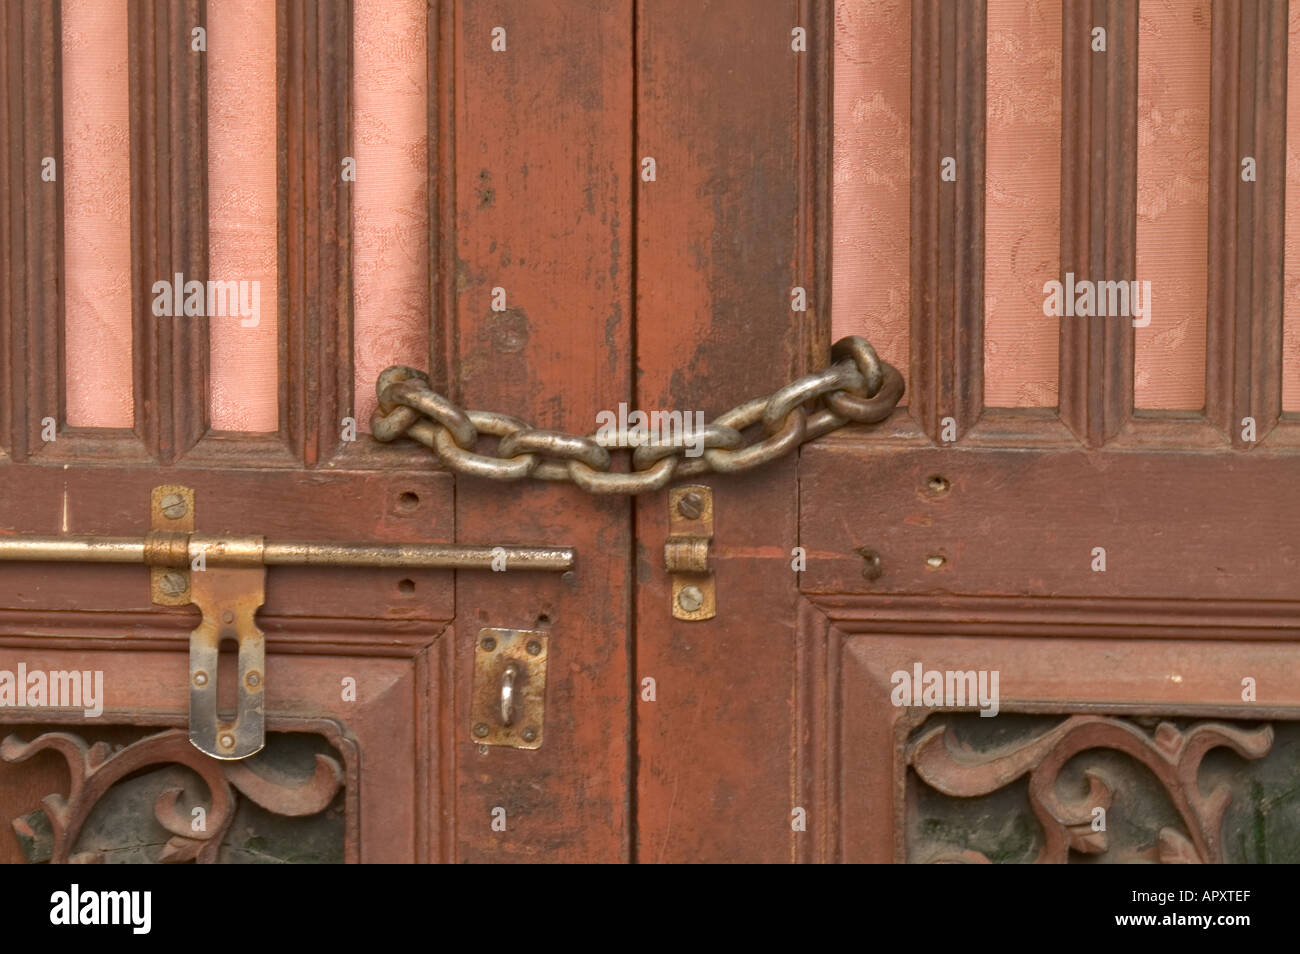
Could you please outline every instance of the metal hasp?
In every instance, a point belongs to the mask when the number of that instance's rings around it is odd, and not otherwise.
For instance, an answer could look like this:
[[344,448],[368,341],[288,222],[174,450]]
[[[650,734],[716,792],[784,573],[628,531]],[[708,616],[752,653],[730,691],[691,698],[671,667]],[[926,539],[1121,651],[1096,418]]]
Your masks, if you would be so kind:
[[[151,491],[151,531],[136,537],[26,535],[0,538],[0,561],[29,561],[148,564],[152,602],[166,606],[196,605],[203,620],[190,636],[190,741],[203,753],[223,760],[244,759],[264,747],[265,638],[254,619],[265,598],[265,567],[269,565],[304,565],[337,567],[469,569],[564,572],[574,568],[576,554],[572,547],[467,545],[426,543],[274,542],[250,535],[195,533],[195,492],[181,485],[164,485]],[[529,714],[530,694],[545,691],[545,635],[527,634],[541,642],[527,641],[520,652],[535,665],[534,645],[541,646],[541,674],[519,665],[499,689],[498,717],[510,723]],[[217,710],[219,649],[222,641],[237,642],[237,708],[234,721],[224,721]],[[535,724],[519,722],[519,747],[534,748],[541,744],[540,710]]]
[[493,628],[483,628],[478,635],[475,652],[470,725],[472,740],[481,745],[505,746],[522,749],[539,749],[543,740],[548,647],[548,637],[544,632]]
[[[151,495],[151,532],[145,541],[150,560],[152,600],[159,605],[195,604],[203,618],[190,637],[189,689],[189,739],[197,749],[217,759],[231,760],[249,757],[264,748],[265,637],[253,618],[265,599],[264,540],[260,537],[199,538],[193,532],[195,524],[194,492],[190,488],[172,485],[154,488]],[[218,711],[218,669],[220,646],[225,639],[237,642],[237,706],[234,721],[223,720]],[[198,542],[199,553],[190,556],[191,542]]]
[[672,583],[671,613],[675,619],[694,621],[712,619],[716,614],[716,597],[714,576],[708,562],[709,550],[714,531],[713,499],[711,489],[703,485],[689,485],[669,490],[669,536],[665,544],[665,565]]

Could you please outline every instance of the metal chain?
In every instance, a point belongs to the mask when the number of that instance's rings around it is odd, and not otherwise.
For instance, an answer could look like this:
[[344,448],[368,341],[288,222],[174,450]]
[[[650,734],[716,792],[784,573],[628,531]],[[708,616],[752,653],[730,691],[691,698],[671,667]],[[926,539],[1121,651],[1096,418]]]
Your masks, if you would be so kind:
[[[851,336],[834,343],[830,368],[797,379],[767,397],[755,398],[728,411],[700,429],[677,426],[668,438],[651,441],[636,427],[582,436],[535,428],[520,419],[496,412],[462,409],[430,388],[428,375],[406,366],[392,366],[380,374],[377,383],[379,406],[371,420],[372,436],[383,442],[407,436],[434,450],[449,468],[458,473],[506,481],[526,478],[571,482],[594,494],[637,494],[661,488],[673,480],[710,472],[727,473],[747,470],[788,454],[797,447],[851,422],[873,424],[888,418],[904,392],[904,380],[895,368],[879,360],[872,346],[862,337]],[[610,448],[634,447],[629,472],[612,472]],[[499,438],[495,453],[480,453],[475,449],[482,434]],[[762,434],[750,443],[741,432],[761,422]],[[700,456],[688,457],[688,449],[703,448]],[[824,405],[812,410],[806,407],[820,400]]]

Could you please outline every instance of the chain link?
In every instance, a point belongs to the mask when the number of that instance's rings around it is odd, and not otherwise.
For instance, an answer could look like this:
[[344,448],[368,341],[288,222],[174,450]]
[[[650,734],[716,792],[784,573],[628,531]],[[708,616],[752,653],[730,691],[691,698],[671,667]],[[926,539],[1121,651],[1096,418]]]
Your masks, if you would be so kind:
[[[674,427],[668,440],[649,442],[638,432],[600,430],[588,437],[535,428],[523,420],[500,413],[462,409],[430,388],[426,374],[405,366],[392,366],[380,374],[377,383],[379,406],[371,420],[372,436],[384,442],[407,436],[432,449],[449,469],[457,473],[505,481],[531,477],[544,480],[570,481],[588,492],[602,494],[637,494],[661,488],[673,480],[709,472],[728,473],[747,470],[786,455],[805,442],[824,435],[848,423],[877,423],[888,417],[904,393],[904,383],[897,369],[879,360],[872,346],[860,336],[843,338],[832,347],[832,366],[789,383],[769,396],[744,402],[701,428]],[[634,447],[628,472],[613,471],[610,449]],[[499,439],[494,454],[475,450],[482,435]],[[761,425],[761,433],[748,443],[742,431]],[[693,449],[702,449],[700,456],[686,456]],[[808,407],[819,401],[825,404],[811,411]]]

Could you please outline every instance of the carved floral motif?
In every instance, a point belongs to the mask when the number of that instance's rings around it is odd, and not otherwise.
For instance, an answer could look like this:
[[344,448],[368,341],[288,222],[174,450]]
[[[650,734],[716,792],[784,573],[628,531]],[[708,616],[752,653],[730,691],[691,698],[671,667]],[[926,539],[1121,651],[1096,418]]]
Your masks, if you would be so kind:
[[[1220,830],[1232,794],[1221,785],[1202,795],[1197,775],[1204,756],[1215,747],[1228,747],[1244,758],[1259,759],[1271,749],[1274,733],[1270,726],[1247,730],[1208,721],[1181,731],[1169,722],[1160,723],[1152,736],[1125,719],[1075,714],[1046,733],[1010,748],[978,753],[958,743],[945,723],[922,731],[907,747],[907,761],[926,784],[945,795],[968,798],[993,793],[1028,773],[1029,802],[1042,827],[1045,841],[1035,863],[1065,863],[1070,850],[1097,855],[1108,850],[1107,831],[1093,831],[1093,809],[1110,809],[1112,791],[1104,780],[1087,770],[1088,792],[1078,799],[1063,799],[1057,791],[1057,777],[1069,759],[1088,749],[1105,749],[1123,752],[1147,767],[1159,782],[1184,823],[1185,833],[1168,826],[1160,830],[1157,854],[1161,863],[1222,863]],[[933,860],[957,863],[988,863],[981,853],[969,850]]]
[[[257,775],[245,762],[213,760],[193,747],[185,729],[170,729],[145,737],[116,751],[103,741],[90,745],[71,732],[46,732],[28,743],[11,734],[0,743],[0,757],[9,762],[22,762],[41,751],[54,750],[62,754],[69,768],[71,782],[69,795],[49,794],[42,801],[42,810],[51,824],[53,835],[52,863],[98,863],[104,860],[101,852],[72,852],[82,828],[101,797],[117,782],[146,766],[180,764],[197,773],[206,785],[212,804],[205,806],[206,830],[194,831],[190,818],[178,805],[181,788],[167,788],[157,796],[153,816],[172,836],[163,848],[160,861],[216,863],[224,835],[234,816],[236,804],[235,790],[271,813],[293,817],[315,815],[329,806],[343,782],[343,769],[335,759],[317,753],[314,776],[299,784],[286,784]],[[21,836],[26,821],[18,818],[13,824]]]

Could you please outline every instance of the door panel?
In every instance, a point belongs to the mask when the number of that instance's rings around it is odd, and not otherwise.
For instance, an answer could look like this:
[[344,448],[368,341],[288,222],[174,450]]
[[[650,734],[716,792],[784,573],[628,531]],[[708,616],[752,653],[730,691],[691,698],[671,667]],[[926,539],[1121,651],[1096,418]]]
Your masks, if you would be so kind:
[[[597,413],[629,399],[632,379],[631,192],[635,169],[627,120],[632,104],[632,11],[629,4],[519,4],[489,1],[455,6],[455,214],[451,250],[456,285],[446,316],[455,333],[452,346],[453,395],[466,406],[510,413],[536,426],[583,434],[594,431]],[[624,498],[595,498],[568,484],[502,483],[460,478],[455,508],[458,538],[575,546],[579,565],[567,574],[459,574],[456,582],[457,784],[457,853],[459,860],[627,861],[630,851],[628,683],[631,504]],[[476,745],[466,721],[479,628],[495,626],[549,632],[545,744],[535,751]],[[507,55],[491,53],[493,28],[504,25]],[[494,809],[505,809],[505,831],[492,830]]]
[[[142,534],[148,529],[150,488],[175,483],[195,489],[198,531],[262,535],[271,540],[565,544],[581,554],[570,574],[271,567],[258,623],[267,635],[266,706],[270,733],[327,724],[335,751],[348,748],[347,860],[627,860],[631,850],[628,676],[631,503],[552,485],[510,486],[454,479],[425,447],[371,441],[354,392],[354,354],[362,337],[371,354],[388,340],[353,324],[351,178],[341,173],[353,157],[353,4],[287,0],[276,5],[278,250],[276,263],[278,428],[266,435],[217,430],[211,419],[210,336],[238,332],[214,316],[153,314],[155,280],[207,279],[207,88],[201,59],[189,48],[191,25],[229,31],[199,0],[181,7],[159,0],[129,8],[132,263],[133,428],[70,428],[65,412],[62,198],[57,186],[4,191],[6,246],[3,322],[5,426],[0,526],[8,534]],[[427,9],[427,150],[410,152],[428,184],[428,300],[399,316],[428,347],[423,358],[391,350],[386,363],[412,359],[454,400],[581,433],[591,432],[596,413],[630,399],[632,372],[632,8],[567,1],[534,11],[503,3],[434,4]],[[66,723],[89,746],[102,734],[168,748],[167,728],[187,725],[187,644],[198,613],[152,605],[147,567],[14,564],[0,578],[0,641],[9,662],[67,670],[94,664],[105,671],[106,713],[92,718],[31,707],[0,710],[25,742],[32,727]],[[529,751],[479,745],[468,721],[474,655],[481,627],[545,629],[550,638],[546,744]],[[6,8],[3,74],[5,111],[20,103],[5,136],[9,181],[23,181],[46,154],[61,158],[61,127],[30,118],[57,116],[61,98],[57,1]],[[50,786],[22,783],[8,818],[24,816],[71,781],[62,775]],[[186,770],[212,771],[212,761],[183,747]],[[507,27],[510,56],[493,53],[492,29]],[[386,170],[372,162],[356,174],[381,179]],[[199,860],[248,860],[224,850]],[[276,774],[268,754],[252,770]],[[494,310],[496,287],[510,304]]]
[[[385,647],[388,658],[376,658],[365,634],[338,635],[305,630],[291,643],[269,629],[271,650],[267,667],[268,733],[308,733],[325,739],[334,750],[335,765],[322,769],[273,745],[249,760],[221,763],[195,750],[184,733],[187,713],[177,705],[177,686],[184,688],[188,679],[187,630],[180,628],[147,644],[118,638],[110,621],[96,638],[83,638],[67,649],[36,633],[28,637],[6,632],[0,651],[0,669],[50,672],[72,669],[103,672],[103,713],[89,718],[82,709],[0,708],[5,744],[0,750],[0,806],[9,820],[29,817],[46,795],[60,794],[69,798],[68,824],[82,825],[107,795],[92,780],[96,763],[77,760],[75,770],[50,753],[19,760],[18,743],[31,743],[46,731],[66,732],[88,742],[105,733],[116,745],[181,726],[179,738],[121,766],[108,761],[100,771],[114,776],[150,765],[185,767],[176,784],[218,772],[269,814],[289,818],[330,813],[342,821],[342,858],[329,860],[405,863],[443,859],[451,849],[440,821],[448,816],[439,788],[446,744],[431,730],[445,701],[441,690],[439,650],[425,638]],[[90,840],[111,863],[139,831],[153,832],[152,846],[139,861],[177,861],[202,838],[219,838],[223,817],[220,798],[188,783],[179,816],[183,824],[162,826],[165,808],[148,805],[154,820],[142,825],[127,807],[90,819],[100,838]],[[228,826],[223,840],[229,852],[257,850],[257,839],[275,841],[276,823],[267,818],[256,836]],[[19,845],[6,839],[4,861],[24,861]],[[199,822],[194,807],[206,808],[205,828],[190,828]],[[355,680],[355,702],[348,698],[343,679]],[[162,853],[169,839],[182,856],[170,857]],[[223,667],[219,676],[229,685],[235,670]],[[80,796],[71,787],[80,776],[87,780]],[[28,766],[39,768],[39,781],[29,778]],[[70,855],[89,848],[79,840]],[[116,727],[144,727],[137,734]],[[318,809],[323,794],[327,807]]]
[[[657,157],[661,176],[638,192],[637,332],[639,375],[637,408],[700,410],[708,420],[755,396],[766,394],[826,359],[829,287],[825,255],[828,170],[823,163],[827,128],[815,120],[829,100],[830,4],[773,4],[758,18],[745,2],[698,3],[639,3],[638,152]],[[718,616],[705,622],[685,622],[671,618],[671,592],[662,557],[669,511],[663,494],[647,494],[637,502],[638,546],[636,644],[639,861],[794,861],[800,848],[790,823],[794,762],[797,591],[791,563],[797,540],[795,462],[787,457],[748,474],[707,475],[697,481],[713,488],[715,529],[712,552]],[[806,24],[808,51],[795,53],[791,30]],[[807,312],[791,309],[796,285],[808,294]],[[655,680],[656,701],[644,698],[646,678]]]
[[[801,735],[821,768],[809,828],[821,860],[918,862],[1203,862],[1295,859],[1292,749],[1296,723],[1293,574],[1298,513],[1293,500],[1260,489],[1293,478],[1296,423],[1282,411],[1282,281],[1285,5],[1224,2],[1149,11],[1209,36],[1208,56],[1191,53],[1178,68],[1211,77],[1203,107],[1180,116],[1179,132],[1202,144],[1209,157],[1208,215],[1198,236],[1162,225],[1143,234],[1172,252],[1209,240],[1205,323],[1192,312],[1179,278],[1151,273],[1135,253],[1139,216],[1163,212],[1159,199],[1139,193],[1138,169],[1170,145],[1138,118],[1160,108],[1138,96],[1148,11],[1136,3],[1063,4],[1060,29],[1060,248],[1048,277],[1152,282],[1147,339],[1165,351],[1135,364],[1133,315],[1049,318],[1028,286],[1031,308],[984,314],[985,257],[1006,234],[985,229],[984,202],[1007,203],[1006,181],[983,167],[985,127],[1033,106],[1008,94],[1004,56],[1034,43],[1002,32],[1009,3],[946,4],[913,2],[910,408],[870,435],[850,428],[804,449],[800,458],[799,536],[808,549],[800,627],[810,648],[805,695],[815,701]],[[1058,406],[1002,410],[991,403],[1049,404],[1040,379],[1026,402],[1002,399],[1020,383],[1006,377],[1022,358],[983,338],[989,322],[1049,323],[1059,335]],[[1203,409],[1149,412],[1135,398],[1135,374],[1170,373],[1190,364],[1206,377]],[[1021,223],[1019,237],[995,252],[1032,267],[1043,231]],[[984,718],[964,687],[999,676],[997,716]],[[1162,182],[1179,198],[1195,193],[1193,154]],[[1268,156],[1269,173],[1247,183],[1239,173],[1242,156]],[[935,175],[942,157],[954,157],[955,178]],[[1098,27],[1106,32],[1104,56],[1088,46]],[[980,393],[987,371],[1003,397]]]
[[[824,607],[819,637],[828,639],[827,669],[814,677],[840,689],[828,720],[816,733],[830,749],[828,764],[838,769],[825,786],[826,859],[853,862],[1041,862],[1070,860],[1105,862],[1253,861],[1294,859],[1294,763],[1297,656],[1282,642],[1199,642],[1192,646],[1175,639],[1033,637],[1004,624],[1006,636],[946,637],[941,625],[919,635],[894,635],[865,600],[839,599]],[[928,671],[1001,671],[997,717],[893,706],[894,672],[911,673],[918,659]],[[1260,704],[1243,705],[1241,678],[1253,674],[1260,685]]]

